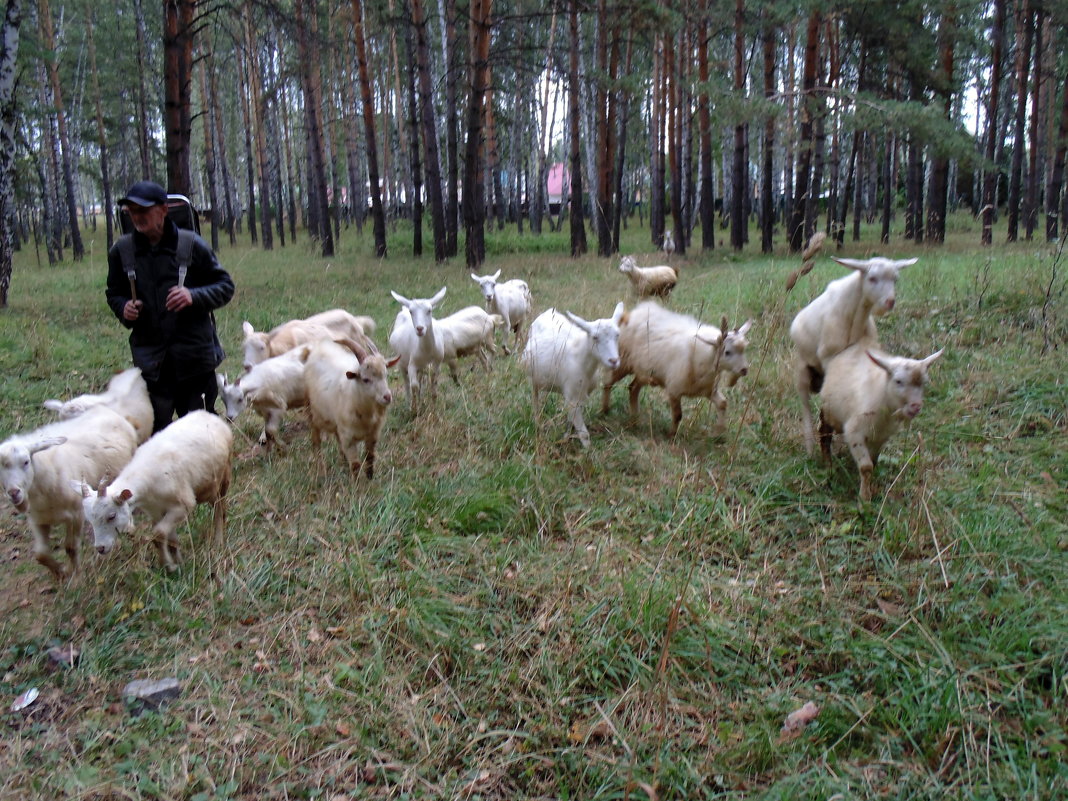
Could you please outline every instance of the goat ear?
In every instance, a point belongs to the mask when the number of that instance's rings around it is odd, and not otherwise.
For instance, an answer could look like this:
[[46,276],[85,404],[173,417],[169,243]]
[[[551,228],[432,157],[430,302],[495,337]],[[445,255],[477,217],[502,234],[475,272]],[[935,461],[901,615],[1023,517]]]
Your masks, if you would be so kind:
[[57,399],[48,399],[43,402],[42,407],[48,410],[58,413],[62,408],[63,403]]
[[748,319],[737,331],[737,335],[744,337],[752,327],[753,321],[752,319]]
[[910,266],[918,261],[918,258],[910,258],[912,259],[898,260],[893,262],[893,266],[898,269],[901,269],[905,267]]
[[406,307],[409,305],[410,301],[405,297],[396,292],[391,290],[390,293],[395,300],[401,304]]
[[925,369],[927,368],[944,353],[944,348],[939,350],[922,360],[922,364]]
[[251,323],[245,320],[242,324],[242,330],[245,336],[246,337],[250,337],[254,333],[254,329]]
[[587,333],[589,333],[590,325],[586,320],[576,315],[569,311],[564,311],[563,313],[570,322],[580,328]]
[[397,355],[386,361],[387,368],[391,368],[395,366],[400,361],[401,357],[400,355]]
[[120,505],[128,501],[132,496],[132,491],[128,488],[121,490],[117,495],[113,496],[115,501],[116,505]]
[[470,275],[471,279],[477,283],[480,282],[480,277],[473,272],[471,272]]
[[494,281],[498,280],[500,276],[501,272],[501,269],[498,269],[493,275],[492,277]]
[[878,356],[869,350],[865,350],[866,353],[873,363],[882,369],[889,375],[893,373],[893,368],[890,362],[882,356]]
[[618,326],[623,319],[625,310],[624,303],[621,301],[616,304],[611,320]]
[[429,301],[432,307],[436,307],[444,298],[447,290],[447,286],[443,286]]
[[867,271],[871,264],[871,260],[862,260],[834,257],[832,257],[834,261],[843,266],[845,266],[863,273]]
[[225,388],[228,383],[228,380],[226,374],[216,372],[217,386],[221,393]]
[[58,436],[56,437],[48,437],[40,439],[32,443],[27,445],[28,451],[33,454],[46,449],[63,444],[67,441],[67,437]]

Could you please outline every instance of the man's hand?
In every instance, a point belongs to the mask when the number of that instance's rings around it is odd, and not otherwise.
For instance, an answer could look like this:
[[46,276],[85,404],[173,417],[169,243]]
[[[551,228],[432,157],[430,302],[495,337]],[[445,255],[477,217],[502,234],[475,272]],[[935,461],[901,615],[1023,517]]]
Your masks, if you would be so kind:
[[165,307],[167,311],[177,312],[192,305],[192,299],[191,294],[188,288],[175,286],[170,289],[166,298]]
[[138,318],[144,301],[136,300],[128,300],[123,307],[123,316],[126,321],[136,321]]

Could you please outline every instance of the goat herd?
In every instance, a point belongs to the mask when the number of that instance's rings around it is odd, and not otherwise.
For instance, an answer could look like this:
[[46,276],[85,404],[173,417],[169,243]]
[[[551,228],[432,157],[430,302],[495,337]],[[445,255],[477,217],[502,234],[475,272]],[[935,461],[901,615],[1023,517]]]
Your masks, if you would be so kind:
[[[718,384],[732,386],[749,371],[745,348],[752,321],[727,331],[668,309],[648,296],[667,297],[679,277],[674,267],[639,267],[627,256],[618,268],[629,277],[639,301],[628,313],[620,301],[610,317],[589,321],[569,312],[548,308],[527,325],[533,308],[529,286],[520,279],[499,282],[500,273],[472,277],[478,284],[486,307],[471,306],[439,320],[432,315],[446,294],[445,286],[430,298],[410,299],[392,292],[400,307],[388,338],[393,355],[387,360],[373,343],[374,321],[337,308],[260,333],[244,322],[244,373],[233,382],[219,374],[219,389],[230,421],[250,406],[265,420],[260,442],[267,448],[280,440],[280,423],[287,409],[307,406],[312,444],[318,451],[323,434],[334,434],[353,474],[373,477],[376,444],[392,399],[386,370],[399,366],[413,414],[435,390],[436,373],[444,362],[455,381],[457,359],[476,354],[487,368],[501,327],[506,354],[515,349],[532,383],[535,410],[542,392],[561,392],[570,425],[583,446],[590,445],[582,408],[604,374],[602,408],[608,410],[612,386],[630,375],[630,412],[635,415],[643,386],[662,386],[671,408],[673,436],[682,420],[682,397],[708,397],[717,408],[717,430],[724,429],[726,404]],[[4,488],[15,509],[27,515],[37,560],[60,580],[77,570],[79,536],[87,521],[100,554],[112,550],[118,533],[130,530],[135,509],[151,519],[161,562],[169,571],[178,568],[177,529],[199,503],[212,504],[215,543],[223,537],[234,436],[222,418],[205,411],[192,412],[151,437],[152,410],[141,374],[135,367],[114,376],[103,393],[44,403],[60,420],[0,442],[0,467]],[[789,330],[796,350],[796,387],[801,398],[804,441],[810,455],[816,443],[809,398],[816,392],[823,398],[818,433],[822,451],[829,460],[832,434],[841,432],[859,469],[861,499],[871,499],[873,466],[888,437],[921,410],[928,368],[942,350],[920,360],[885,354],[879,348],[875,319],[893,309],[898,272],[917,260],[835,260],[854,271],[834,281],[797,314]],[[50,535],[52,526],[66,526],[67,568],[55,559]]]

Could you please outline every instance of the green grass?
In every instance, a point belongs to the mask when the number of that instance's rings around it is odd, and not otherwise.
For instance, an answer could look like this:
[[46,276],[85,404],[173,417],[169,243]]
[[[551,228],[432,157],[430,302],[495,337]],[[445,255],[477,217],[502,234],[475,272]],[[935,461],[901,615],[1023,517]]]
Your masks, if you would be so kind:
[[[705,401],[687,400],[679,435],[668,440],[670,414],[658,391],[645,390],[638,419],[628,419],[624,388],[604,416],[590,399],[591,448],[568,439],[559,401],[551,398],[535,422],[527,383],[513,356],[440,383],[437,402],[413,419],[398,375],[373,482],[353,483],[333,442],[316,459],[300,413],[286,418],[286,452],[252,453],[258,419],[238,421],[226,545],[214,554],[203,545],[210,518],[203,508],[183,528],[185,563],[175,576],[162,572],[144,526],[105,559],[83,550],[83,570],[58,589],[33,559],[25,521],[7,510],[0,525],[0,698],[0,797],[106,799],[334,799],[1059,798],[1068,793],[1068,579],[1065,568],[1068,545],[1068,314],[1065,258],[1039,242],[982,250],[969,219],[956,217],[946,247],[848,245],[843,255],[919,256],[900,281],[898,307],[879,326],[888,350],[919,357],[942,347],[921,417],[889,442],[875,474],[876,500],[858,503],[856,467],[840,445],[830,466],[804,456],[790,372],[787,326],[797,310],[842,271],[824,254],[790,294],[783,287],[797,257],[716,251],[684,257],[672,307],[736,325],[752,316],[750,375],[728,391],[728,433],[710,436],[715,417]],[[0,438],[46,421],[41,400],[99,390],[129,359],[125,333],[103,303],[104,247],[95,241],[89,260],[49,267],[19,253],[8,308],[0,313]],[[241,321],[261,327],[335,306],[375,317],[382,345],[398,307],[388,290],[422,298],[447,285],[443,314],[480,300],[461,259],[441,266],[411,258],[403,225],[391,232],[389,260],[374,260],[370,237],[344,231],[337,257],[324,261],[307,239],[273,252],[224,247],[220,256],[239,286],[234,302],[217,314],[230,374],[239,372]],[[535,236],[489,232],[485,270],[528,279],[538,311],[555,304],[592,318],[606,315],[627,290],[615,260],[566,258],[566,234]],[[185,692],[161,712],[131,716],[119,692],[133,678],[178,676]],[[811,699],[822,707],[818,719],[793,740],[779,736],[784,716]],[[75,669],[52,669],[44,651],[70,642],[83,653]],[[646,230],[630,226],[623,249],[652,264]],[[28,713],[8,713],[10,699],[32,685],[42,694]]]

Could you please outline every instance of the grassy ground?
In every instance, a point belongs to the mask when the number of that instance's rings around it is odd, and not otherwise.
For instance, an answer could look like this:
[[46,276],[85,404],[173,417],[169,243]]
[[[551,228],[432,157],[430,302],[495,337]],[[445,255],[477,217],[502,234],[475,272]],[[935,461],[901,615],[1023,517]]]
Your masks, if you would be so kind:
[[[879,326],[889,351],[920,357],[942,347],[921,417],[889,442],[876,473],[876,501],[858,503],[856,467],[840,445],[830,468],[804,454],[789,373],[788,322],[841,269],[824,254],[790,294],[783,290],[797,257],[734,255],[728,249],[683,258],[673,306],[712,321],[753,319],[750,375],[727,393],[731,429],[715,439],[707,401],[688,400],[674,441],[664,399],[647,389],[637,421],[628,419],[624,388],[605,417],[590,400],[590,450],[570,440],[556,399],[535,424],[528,385],[512,356],[442,384],[435,407],[413,420],[398,376],[373,483],[353,483],[333,442],[316,459],[299,413],[286,420],[287,452],[264,455],[253,450],[257,419],[239,420],[226,546],[213,554],[199,541],[210,520],[203,508],[183,530],[186,562],[175,576],[162,573],[143,526],[107,559],[85,552],[82,572],[58,589],[33,559],[25,522],[8,508],[0,521],[0,797],[111,799],[475,798],[479,799],[912,798],[1058,798],[1067,794],[1068,550],[1068,312],[1065,257],[1038,242],[980,250],[969,220],[959,220],[947,247],[846,248],[844,255],[920,256],[900,280],[898,307]],[[103,304],[104,257],[101,233],[89,260],[49,268],[20,253],[8,309],[0,313],[0,438],[45,421],[41,400],[97,390],[129,359],[124,332]],[[399,231],[387,262],[373,259],[369,240],[346,233],[337,259],[321,260],[307,241],[267,254],[245,247],[221,251],[240,289],[218,320],[231,374],[240,370],[240,325],[246,318],[258,328],[338,305],[375,317],[381,344],[397,309],[387,290],[422,298],[447,285],[443,314],[479,301],[463,264],[413,260]],[[554,304],[594,318],[627,296],[615,260],[566,258],[563,236],[542,240],[490,235],[487,270],[529,280],[538,311]],[[134,677],[181,679],[184,693],[161,712],[131,717],[119,692]],[[809,700],[821,707],[816,721],[793,739],[779,733],[786,715]],[[82,652],[75,669],[51,669],[44,651],[68,643]],[[651,264],[645,231],[630,230],[624,250]],[[10,700],[30,686],[42,693],[28,713],[8,713]]]

